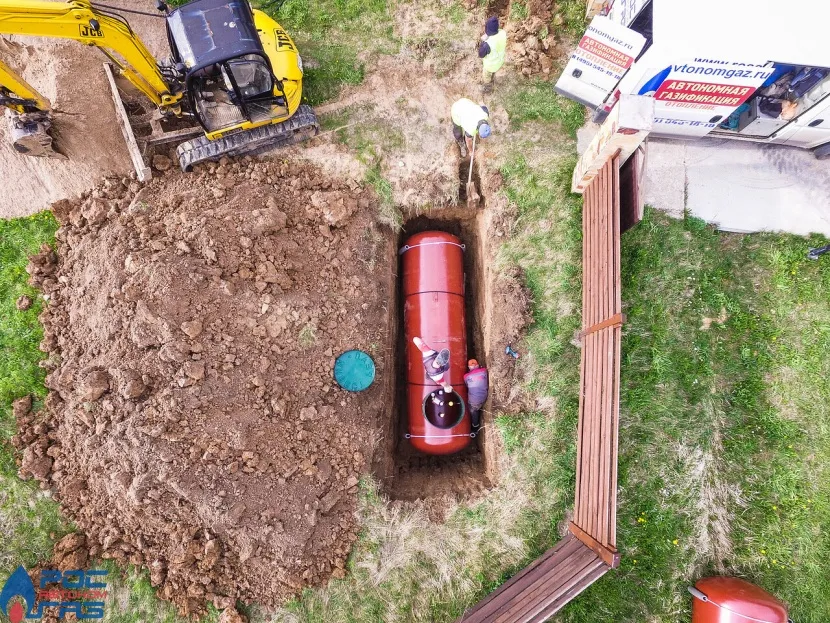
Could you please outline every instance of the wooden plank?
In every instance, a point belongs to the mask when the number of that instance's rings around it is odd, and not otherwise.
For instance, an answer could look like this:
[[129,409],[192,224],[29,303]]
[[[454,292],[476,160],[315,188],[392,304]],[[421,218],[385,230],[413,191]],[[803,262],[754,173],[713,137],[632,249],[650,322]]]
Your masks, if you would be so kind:
[[613,436],[613,416],[614,360],[614,329],[606,329],[604,332],[606,348],[605,356],[607,361],[606,370],[604,403],[603,408],[604,415],[603,420],[604,435],[602,452],[603,520],[599,539],[605,546],[609,545],[610,523],[610,504],[611,494],[610,489],[612,452],[611,448]]
[[588,516],[585,525],[592,533],[596,528],[597,504],[596,491],[598,484],[597,464],[599,440],[598,436],[599,412],[599,397],[601,393],[600,379],[602,372],[602,359],[598,355],[600,345],[597,338],[600,334],[594,334],[592,338],[594,349],[592,355],[592,366],[593,372],[591,396],[591,408],[588,432],[588,454],[586,458],[586,466],[589,472],[587,495],[589,501],[588,508]]
[[570,555],[548,574],[540,576],[522,592],[520,600],[516,600],[498,611],[494,619],[494,623],[506,623],[510,621],[524,621],[528,610],[532,609],[535,603],[546,595],[557,594],[563,585],[597,559],[596,553],[580,542],[580,548]]
[[[604,389],[605,363],[602,355],[604,348],[602,333],[594,335],[595,349],[593,355],[595,359],[595,388],[593,398],[593,412],[591,436],[591,459],[590,463],[591,477],[590,493],[591,503],[590,516],[586,524],[591,534],[596,534],[601,528],[601,515],[602,511],[601,490],[602,400]],[[596,323],[607,316],[608,293],[606,284],[607,278],[607,200],[610,181],[607,164],[602,167],[597,181],[598,191],[596,198],[596,232],[595,253],[597,261],[594,277],[596,283],[597,299],[596,313],[593,322]]]
[[[584,412],[586,401],[586,393],[588,369],[586,365],[587,351],[587,344],[583,343],[580,359],[580,376],[577,445],[576,486],[574,510],[575,516],[582,511],[582,496],[583,490],[581,486],[582,468],[581,458],[583,451]],[[584,328],[589,313],[588,306],[590,300],[589,293],[589,277],[590,271],[589,264],[590,208],[593,191],[590,187],[586,192],[583,200],[582,221],[583,238],[582,243],[582,264],[583,268],[582,283],[582,325]]]
[[606,245],[607,247],[607,205],[610,179],[607,173],[607,163],[601,170],[599,179],[601,192],[598,210],[598,228],[597,253],[599,260],[597,275],[599,297],[599,312],[593,321],[594,324],[611,315],[607,313],[607,298],[608,294],[606,284],[607,262]]
[[[608,363],[605,355],[608,349],[608,337],[606,331],[601,331],[595,335],[599,347],[595,356],[599,359],[599,391],[597,396],[596,443],[594,447],[595,457],[591,467],[595,472],[594,494],[596,502],[596,519],[587,525],[588,533],[599,540],[607,525],[605,517],[607,491],[603,470],[605,462],[605,439],[607,432],[605,425],[605,410],[608,393],[606,385],[606,379],[608,375]],[[602,201],[600,216],[599,254],[601,258],[599,276],[601,295],[601,318],[608,318],[611,299],[611,293],[608,288],[609,278],[608,228],[609,224],[608,214],[610,210],[609,202],[612,191],[611,185],[614,180],[610,174],[610,163],[606,162],[602,170]]]
[[619,171],[620,157],[618,153],[614,161],[615,182],[614,211],[614,246],[615,270],[615,279],[616,307],[617,311],[621,311],[622,307],[621,300],[621,258],[620,245],[621,243],[620,204]]
[[[525,616],[521,619],[512,621],[508,623],[525,623],[536,618],[540,614],[545,611],[554,603],[559,599],[568,595],[575,595],[580,591],[575,591],[576,587],[582,584],[585,578],[596,572],[598,564],[605,568],[605,565],[599,561],[595,560],[593,562],[585,565],[554,593],[547,596],[547,598],[540,602],[535,604],[533,608],[526,611]],[[568,600],[573,599],[570,596]]]
[[543,575],[560,564],[563,559],[585,547],[583,543],[569,534],[537,560],[514,576],[464,615],[460,621],[467,623],[489,620],[506,604],[520,598],[528,583],[532,582],[535,577]]
[[592,215],[592,203],[594,194],[592,189],[587,195],[583,203],[583,225],[585,240],[584,244],[585,250],[583,257],[583,287],[585,291],[585,303],[582,314],[582,326],[585,327],[590,323],[592,298],[592,285],[590,279],[592,257],[591,259],[592,249],[591,245],[592,229],[591,221]]
[[611,568],[616,568],[619,566],[620,558],[616,548],[610,547],[604,545],[573,522],[569,522],[569,531],[590,549]]
[[149,166],[145,164],[140,150],[137,144],[132,128],[130,124],[128,115],[120,96],[115,80],[112,65],[109,63],[104,63],[104,68],[110,87],[116,111],[116,115],[124,137],[130,157],[132,161],[139,181],[144,182],[149,181],[152,177],[152,172]]
[[[598,529],[599,501],[598,490],[600,486],[598,465],[601,430],[600,426],[603,367],[601,334],[594,334],[594,379],[592,395],[592,414],[590,436],[590,460],[588,464],[591,476],[589,494],[591,500],[589,517],[585,525],[592,534]],[[605,213],[604,206],[608,181],[604,166],[597,179],[595,238],[594,253],[596,261],[593,277],[596,285],[596,312],[593,319],[594,324],[605,317],[605,302],[606,294],[604,282],[605,259],[603,249],[604,245]]]
[[[611,458],[610,499],[610,519],[609,546],[616,547],[617,492],[618,470],[618,464],[620,397],[620,381],[621,347],[622,332],[621,327],[617,327],[613,330],[614,338],[614,358],[613,399],[612,414],[613,422],[611,448],[612,460]],[[620,312],[622,308],[621,297],[621,223],[619,187],[619,174],[620,158],[618,154],[615,159],[616,193],[614,200],[614,237],[615,279],[616,309]]]
[[528,576],[543,574],[572,553],[586,546],[574,536],[569,534],[532,563],[520,571],[468,611],[463,615],[459,622],[471,623],[485,620],[492,615],[507,602],[519,595],[526,585]]
[[626,315],[622,313],[617,313],[612,316],[579,332],[578,337],[583,338],[588,335],[599,331],[608,327],[620,326],[626,321]]
[[577,548],[565,557],[560,558],[555,566],[548,569],[545,573],[535,574],[529,580],[520,594],[509,602],[504,604],[490,615],[488,620],[499,621],[521,619],[523,613],[529,604],[540,599],[544,599],[545,594],[558,592],[560,587],[585,564],[598,559],[597,555],[580,541],[576,538]]
[[591,360],[590,355],[593,343],[587,339],[583,345],[584,378],[582,392],[584,396],[582,410],[579,416],[580,435],[577,441],[577,465],[578,477],[576,481],[576,498],[574,512],[575,517],[584,518],[585,507],[586,503],[584,482],[588,477],[587,471],[584,467],[584,457],[587,450],[586,442],[588,425],[586,418],[587,409],[590,402],[590,397],[588,393],[591,371]]
[[588,587],[599,579],[608,572],[609,567],[603,563],[598,565],[576,585],[573,588],[559,596],[544,609],[525,623],[544,623],[571,601],[572,601]]
[[600,345],[598,356],[601,361],[602,373],[600,380],[601,393],[598,399],[598,419],[597,423],[598,435],[598,442],[596,450],[597,460],[596,459],[597,482],[595,494],[597,499],[597,522],[588,533],[601,542],[603,529],[607,528],[604,518],[606,509],[606,483],[604,479],[605,451],[605,439],[607,432],[605,425],[605,417],[607,394],[606,382],[608,371],[606,354],[608,346],[607,331],[602,331],[596,335]]
[[596,279],[597,267],[597,256],[596,252],[597,238],[597,202],[600,191],[598,183],[591,194],[590,225],[591,237],[589,241],[588,254],[588,282],[590,285],[588,307],[588,319],[586,322],[590,325],[596,323],[597,311],[597,283]]
[[611,448],[612,457],[611,466],[610,491],[611,495],[609,503],[610,509],[609,546],[616,547],[617,496],[618,464],[620,397],[620,371],[621,349],[621,328],[617,327],[613,330],[615,338],[615,362],[613,395],[614,399],[613,412],[613,422]]
[[587,523],[590,506],[590,489],[591,477],[590,468],[592,419],[592,411],[594,403],[594,384],[596,373],[596,359],[595,354],[596,342],[592,335],[585,342],[586,372],[585,406],[581,417],[583,421],[583,434],[579,442],[580,454],[578,458],[581,466],[581,477],[578,485],[580,489],[580,504],[578,515],[582,521]]
[[586,352],[587,346],[584,342],[581,349],[580,364],[579,399],[577,437],[576,444],[577,448],[576,463],[574,514],[576,516],[581,508],[582,487],[580,486],[582,471],[581,460],[584,423],[584,414],[585,396]]

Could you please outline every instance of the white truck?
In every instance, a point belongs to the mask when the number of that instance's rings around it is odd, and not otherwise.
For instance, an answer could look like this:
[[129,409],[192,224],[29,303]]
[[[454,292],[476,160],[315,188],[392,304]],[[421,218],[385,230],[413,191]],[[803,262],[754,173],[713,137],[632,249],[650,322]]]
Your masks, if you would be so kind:
[[602,121],[622,94],[649,95],[655,99],[652,135],[673,138],[696,138],[707,136],[788,145],[813,150],[818,159],[830,158],[830,45],[827,38],[827,26],[830,22],[830,0],[756,0],[752,2],[729,0],[596,0],[602,12],[594,18],[556,83],[555,91],[595,109],[595,121]]

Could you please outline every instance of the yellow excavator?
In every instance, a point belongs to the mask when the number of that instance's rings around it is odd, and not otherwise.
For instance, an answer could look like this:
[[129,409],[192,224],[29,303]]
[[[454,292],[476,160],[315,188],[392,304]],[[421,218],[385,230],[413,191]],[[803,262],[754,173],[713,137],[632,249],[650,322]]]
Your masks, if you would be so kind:
[[[262,11],[253,9],[247,0],[195,0],[172,10],[161,0],[156,4],[161,14],[153,14],[165,19],[171,57],[158,62],[130,26],[123,13],[138,12],[86,0],[47,1],[33,0],[0,0],[0,33],[70,39],[101,49],[121,75],[154,104],[149,124],[153,133],[142,142],[147,146],[181,141],[176,150],[182,170],[187,171],[200,162],[217,160],[224,156],[261,153],[308,138],[320,130],[313,108],[302,103],[303,61],[292,39],[278,23]],[[53,119],[50,103],[0,58],[0,107],[6,107],[14,147],[18,152],[36,156],[61,156],[53,149],[50,129]],[[110,80],[128,142],[135,141],[114,81]],[[175,121],[179,126],[174,130],[164,130],[162,122]]]

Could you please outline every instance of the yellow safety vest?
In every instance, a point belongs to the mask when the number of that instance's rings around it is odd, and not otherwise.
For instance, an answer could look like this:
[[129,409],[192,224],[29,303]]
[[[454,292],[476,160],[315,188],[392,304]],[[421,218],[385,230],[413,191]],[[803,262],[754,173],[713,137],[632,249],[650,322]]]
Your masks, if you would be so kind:
[[466,98],[462,98],[455,102],[451,108],[451,116],[454,124],[461,127],[468,135],[473,136],[477,135],[479,122],[483,120],[489,120],[488,114],[482,109],[480,105]]
[[495,35],[488,37],[487,42],[490,48],[490,53],[482,59],[483,63],[483,68],[487,71],[493,73],[497,72],[504,64],[506,53],[507,36],[505,30],[501,29]]

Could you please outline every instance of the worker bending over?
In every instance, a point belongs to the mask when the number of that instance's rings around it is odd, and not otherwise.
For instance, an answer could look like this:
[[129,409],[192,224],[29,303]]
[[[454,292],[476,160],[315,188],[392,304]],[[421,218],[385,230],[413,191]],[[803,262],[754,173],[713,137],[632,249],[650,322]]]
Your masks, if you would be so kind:
[[493,92],[495,73],[499,71],[504,63],[506,55],[507,36],[505,31],[499,27],[499,17],[491,17],[485,23],[485,33],[482,37],[477,56],[482,59],[483,66],[482,75],[482,92],[487,93]]
[[445,375],[449,368],[450,351],[447,349],[442,349],[439,353],[426,344],[421,338],[417,336],[413,338],[413,342],[417,348],[421,351],[423,363],[427,376],[434,382],[442,387],[445,392],[449,393],[453,392],[453,387],[445,380]]
[[468,372],[464,376],[464,381],[467,387],[468,393],[468,403],[471,414],[471,421],[473,429],[479,429],[481,422],[481,410],[488,397],[489,391],[489,375],[487,369],[479,364],[475,359],[468,360]]
[[489,123],[489,111],[486,106],[477,104],[466,98],[461,98],[454,103],[451,108],[451,116],[453,124],[453,134],[460,151],[461,157],[465,158],[471,148],[472,138],[477,135],[484,140],[491,135],[491,127]]

